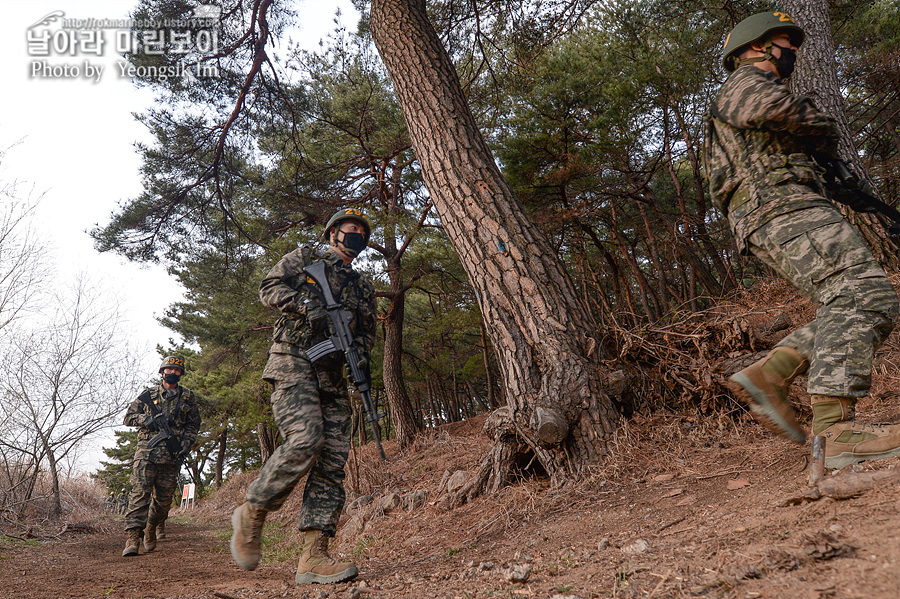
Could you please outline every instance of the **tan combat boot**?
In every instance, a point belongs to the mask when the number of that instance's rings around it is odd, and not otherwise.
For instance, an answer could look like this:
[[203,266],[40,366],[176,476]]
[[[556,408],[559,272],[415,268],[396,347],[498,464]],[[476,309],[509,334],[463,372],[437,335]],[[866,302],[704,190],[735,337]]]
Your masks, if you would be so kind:
[[122,557],[134,556],[139,554],[139,546],[141,543],[141,530],[138,528],[134,528],[126,531],[126,542],[125,547],[122,553]]
[[157,526],[149,523],[144,531],[143,545],[146,552],[151,552],[155,550],[157,543]]
[[232,516],[233,533],[230,544],[231,553],[233,558],[242,569],[252,570],[257,567],[260,557],[261,536],[267,511],[256,508],[246,501],[245,503],[236,508]]
[[295,584],[311,584],[316,583],[323,584],[336,583],[350,580],[358,576],[358,570],[355,564],[339,562],[331,557],[327,552],[328,539],[321,530],[306,530],[301,532],[301,553],[295,578]]
[[157,525],[156,536],[158,540],[162,540],[166,538],[165,525],[165,520]]
[[793,348],[780,346],[770,351],[765,357],[730,377],[727,385],[739,400],[747,404],[753,417],[768,430],[797,443],[805,443],[805,432],[796,417],[795,412],[787,398],[790,385],[794,379],[808,368],[810,362]]
[[854,421],[856,399],[851,398],[816,395],[811,395],[813,414],[813,435],[822,435],[825,439],[825,467],[833,469],[837,469],[867,460],[876,460],[900,455],[900,425],[874,425]]

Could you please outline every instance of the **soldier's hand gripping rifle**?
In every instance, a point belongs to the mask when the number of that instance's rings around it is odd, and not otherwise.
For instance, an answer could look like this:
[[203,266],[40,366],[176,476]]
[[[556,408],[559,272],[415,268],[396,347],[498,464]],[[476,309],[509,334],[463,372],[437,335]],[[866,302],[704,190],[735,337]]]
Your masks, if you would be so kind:
[[900,211],[880,200],[871,193],[869,186],[854,173],[844,161],[838,158],[815,153],[814,158],[825,170],[824,176],[825,186],[831,198],[836,202],[847,205],[854,211],[864,213],[878,212],[890,219],[892,223],[886,226],[887,231],[890,236],[900,236]]
[[168,417],[162,413],[152,400],[150,391],[146,390],[137,398],[147,406],[153,419],[152,423],[159,432],[148,442],[148,447],[152,448],[164,442],[173,460],[179,465],[186,455],[186,452],[182,450],[181,441],[168,424]]
[[318,261],[304,268],[304,272],[317,284],[316,290],[324,301],[326,311],[333,326],[334,335],[306,350],[307,357],[314,363],[324,357],[338,351],[342,351],[351,375],[352,381],[360,394],[366,414],[366,421],[370,423],[381,460],[385,462],[386,456],[382,446],[378,424],[382,414],[376,413],[370,392],[370,381],[360,366],[360,358],[358,350],[353,344],[353,337],[349,326],[352,316],[334,297],[326,273],[324,262]]

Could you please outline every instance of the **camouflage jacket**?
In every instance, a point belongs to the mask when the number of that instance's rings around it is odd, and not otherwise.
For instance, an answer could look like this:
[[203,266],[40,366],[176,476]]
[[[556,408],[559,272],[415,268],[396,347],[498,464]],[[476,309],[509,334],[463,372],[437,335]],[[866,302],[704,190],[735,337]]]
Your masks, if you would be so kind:
[[[261,283],[259,293],[261,301],[265,306],[280,310],[281,316],[275,324],[270,355],[277,354],[306,358],[303,351],[324,340],[331,334],[331,323],[326,311],[303,272],[304,267],[320,259],[326,263],[326,270],[334,296],[353,316],[350,328],[360,352],[365,356],[374,345],[376,330],[376,313],[375,290],[371,283],[348,265],[334,252],[330,250],[320,253],[307,245],[287,254],[274,266]],[[336,356],[334,362],[342,364],[343,356]]]
[[735,70],[721,87],[707,117],[705,148],[705,161],[712,203],[727,215],[736,235],[739,249],[745,251],[745,239],[754,231],[777,215],[830,203],[823,196],[821,169],[810,156],[813,151],[832,155],[837,147],[838,132],[835,120],[817,109],[809,97],[792,95],[787,86],[775,74],[747,64]]
[[[189,389],[179,386],[174,391],[166,391],[161,384],[155,388],[147,389],[159,411],[169,417],[169,425],[181,443],[188,441],[193,444],[200,430],[201,418],[196,395]],[[174,463],[174,460],[164,442],[152,448],[148,447],[148,443],[159,431],[152,431],[145,426],[152,418],[150,408],[141,399],[135,399],[128,407],[124,420],[124,425],[139,427],[137,448],[135,454],[135,459],[146,459],[156,463]]]

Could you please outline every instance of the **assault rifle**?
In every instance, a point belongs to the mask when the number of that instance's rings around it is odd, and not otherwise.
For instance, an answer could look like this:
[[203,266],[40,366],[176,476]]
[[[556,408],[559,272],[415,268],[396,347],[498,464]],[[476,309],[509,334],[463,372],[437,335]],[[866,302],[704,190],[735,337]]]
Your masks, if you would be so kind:
[[887,231],[890,236],[900,236],[900,211],[878,199],[870,192],[868,187],[850,168],[842,159],[815,153],[814,158],[825,171],[824,176],[825,187],[832,199],[837,202],[848,206],[856,212],[867,213],[877,212],[890,219],[892,223],[886,226]]
[[381,460],[385,462],[386,456],[382,446],[378,422],[383,415],[376,412],[371,398],[369,377],[365,374],[359,364],[360,358],[357,348],[353,344],[354,340],[349,325],[353,315],[344,309],[343,305],[335,299],[326,274],[325,264],[322,260],[305,267],[304,272],[318,285],[317,294],[321,293],[321,298],[325,304],[325,308],[333,326],[334,335],[306,350],[306,354],[310,361],[314,363],[324,357],[338,351],[342,351],[351,375],[352,381],[360,394],[366,414],[366,421],[370,423]]
[[152,448],[164,442],[171,456],[179,465],[187,453],[182,453],[181,442],[168,423],[168,418],[163,414],[152,400],[150,391],[146,390],[137,397],[142,402],[147,405],[153,418],[153,422],[160,431],[148,442],[148,447]]

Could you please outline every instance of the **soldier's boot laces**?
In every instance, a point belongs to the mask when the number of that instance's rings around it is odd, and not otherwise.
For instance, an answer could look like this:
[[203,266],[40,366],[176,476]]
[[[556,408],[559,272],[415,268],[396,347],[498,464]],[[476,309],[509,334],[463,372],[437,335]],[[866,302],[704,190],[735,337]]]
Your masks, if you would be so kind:
[[295,584],[324,584],[344,582],[355,578],[358,574],[358,570],[355,564],[348,562],[340,562],[331,557],[327,552],[328,540],[321,530],[306,530],[301,532],[301,553],[295,578]]
[[825,439],[825,468],[836,469],[864,461],[882,459],[900,455],[900,425],[871,424],[854,421],[856,399],[852,398],[818,395],[810,395],[813,412],[813,435],[822,435]]
[[162,540],[166,538],[165,525],[165,520],[164,522],[159,523],[157,527],[156,536],[158,540]]
[[751,414],[759,423],[774,433],[797,443],[805,443],[806,433],[797,419],[795,412],[788,399],[788,390],[793,380],[808,368],[810,362],[792,347],[780,346],[770,351],[765,357],[730,377],[726,384],[739,400],[747,404]]
[[233,558],[242,569],[252,570],[257,567],[260,557],[261,536],[267,511],[257,508],[246,502],[236,508],[232,516],[233,533],[230,544],[231,553]]
[[143,544],[146,552],[151,552],[155,550],[157,543],[157,526],[153,524],[148,524],[144,532]]
[[134,556],[139,554],[139,546],[141,543],[141,529],[135,528],[126,531],[126,540],[125,547],[122,553],[122,557]]

